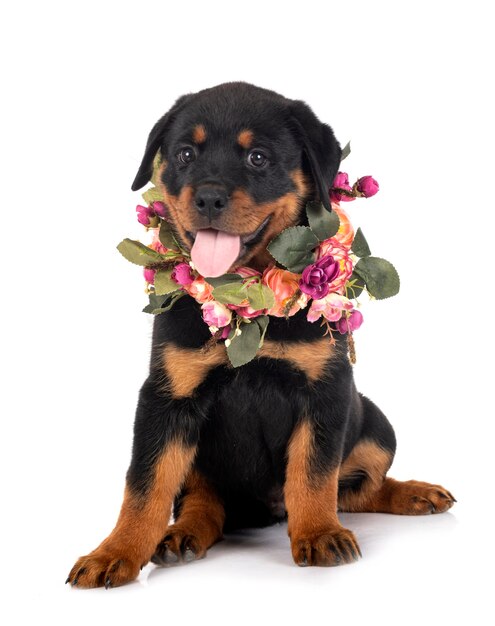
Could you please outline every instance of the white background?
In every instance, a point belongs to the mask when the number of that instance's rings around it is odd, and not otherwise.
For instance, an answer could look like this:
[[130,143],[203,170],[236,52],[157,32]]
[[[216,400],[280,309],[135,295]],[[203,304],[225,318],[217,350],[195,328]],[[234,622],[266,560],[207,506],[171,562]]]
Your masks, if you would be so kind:
[[[12,2],[3,7],[0,22],[1,81],[2,337],[2,495],[1,608],[10,623],[94,624],[145,621],[232,624],[280,622],[333,623],[341,617],[351,623],[442,623],[453,617],[485,624],[494,616],[488,582],[493,563],[492,325],[493,125],[493,35],[487,2],[229,2]],[[145,302],[140,271],[124,261],[114,248],[123,237],[140,235],[133,210],[140,197],[129,191],[152,123],[182,94],[238,78],[306,100],[344,143],[351,138],[353,151],[345,165],[352,177],[373,174],[382,185],[378,197],[348,206],[354,222],[362,225],[374,253],[394,261],[402,276],[400,297],[364,306],[365,324],[356,336],[358,386],[382,407],[396,428],[399,445],[392,476],[442,482],[460,501],[450,514],[420,518],[345,514],[342,522],[356,531],[365,557],[356,565],[329,569],[300,569],[292,564],[285,526],[244,534],[216,546],[203,562],[160,570],[147,566],[138,582],[116,590],[77,591],[62,585],[76,557],[93,549],[113,527],[120,504],[132,440],[132,424],[138,389],[146,376],[152,320],[140,311]]]

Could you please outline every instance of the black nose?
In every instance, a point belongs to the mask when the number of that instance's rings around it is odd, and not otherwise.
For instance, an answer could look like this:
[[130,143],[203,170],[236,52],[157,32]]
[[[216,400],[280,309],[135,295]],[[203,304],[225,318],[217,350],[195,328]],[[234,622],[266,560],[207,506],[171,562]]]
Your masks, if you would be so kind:
[[200,214],[209,217],[210,220],[218,215],[227,207],[228,201],[228,195],[226,190],[223,186],[209,185],[205,185],[198,188],[195,195],[195,204],[197,209]]

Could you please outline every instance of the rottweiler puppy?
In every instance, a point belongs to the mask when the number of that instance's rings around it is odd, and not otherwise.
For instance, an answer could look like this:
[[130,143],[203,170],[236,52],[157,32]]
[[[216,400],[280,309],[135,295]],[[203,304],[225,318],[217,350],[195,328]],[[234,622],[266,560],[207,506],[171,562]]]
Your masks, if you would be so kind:
[[[168,312],[155,316],[149,377],[141,388],[135,421],[133,449],[120,516],[112,533],[92,552],[76,561],[67,581],[79,587],[117,586],[133,580],[148,561],[156,563],[198,559],[230,529],[267,525],[287,516],[292,553],[295,564],[329,566],[352,562],[362,554],[353,533],[341,525],[336,511],[375,512],[414,515],[445,512],[453,505],[454,497],[441,486],[415,481],[401,482],[387,476],[397,446],[393,428],[378,407],[356,390],[345,337],[336,332],[333,345],[320,325],[307,323],[305,310],[289,318],[271,318],[264,346],[253,361],[235,370],[229,364],[224,343],[212,344],[197,301],[186,295]],[[304,208],[308,200],[320,200],[330,211],[329,192],[340,164],[341,150],[331,128],[319,120],[307,104],[246,83],[229,83],[181,97],[153,127],[132,190],[140,189],[150,180],[155,156],[160,153],[159,181],[176,236],[187,250],[193,248],[198,232],[207,229],[220,243],[223,232],[237,238],[236,254],[211,243],[211,236],[199,248],[217,274],[244,264],[263,271],[273,260],[265,248],[272,238],[289,226],[307,223]],[[173,509],[175,523],[168,524]]]

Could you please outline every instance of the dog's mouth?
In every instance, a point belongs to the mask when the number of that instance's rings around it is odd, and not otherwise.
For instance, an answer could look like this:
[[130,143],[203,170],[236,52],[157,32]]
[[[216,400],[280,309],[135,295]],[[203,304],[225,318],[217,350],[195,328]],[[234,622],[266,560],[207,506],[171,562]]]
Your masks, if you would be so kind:
[[195,232],[187,231],[187,235],[192,243],[191,258],[196,268],[201,275],[207,277],[217,277],[227,272],[231,266],[244,257],[250,249],[261,240],[271,218],[271,214],[252,232],[245,235],[234,234],[212,228],[201,229]]

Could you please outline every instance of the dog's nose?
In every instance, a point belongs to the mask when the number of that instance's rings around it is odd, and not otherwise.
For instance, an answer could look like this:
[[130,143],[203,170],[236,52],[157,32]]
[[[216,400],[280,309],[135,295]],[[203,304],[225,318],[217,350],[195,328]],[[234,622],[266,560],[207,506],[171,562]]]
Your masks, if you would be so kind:
[[211,220],[222,212],[227,207],[228,201],[228,195],[226,190],[224,187],[215,185],[205,185],[198,188],[195,195],[195,204],[198,211],[201,215],[207,216]]

